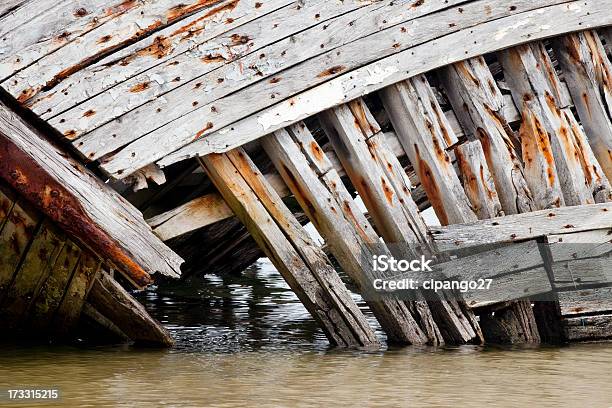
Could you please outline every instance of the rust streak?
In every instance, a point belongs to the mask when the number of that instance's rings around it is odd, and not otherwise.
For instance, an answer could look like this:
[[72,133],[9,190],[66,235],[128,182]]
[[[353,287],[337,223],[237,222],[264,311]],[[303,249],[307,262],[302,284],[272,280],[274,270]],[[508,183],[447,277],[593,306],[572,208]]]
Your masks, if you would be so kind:
[[[11,140],[0,133],[0,177],[7,181],[10,186],[68,233],[78,238],[100,255],[108,259],[116,266],[123,271],[138,285],[143,287],[153,282],[150,275],[139,265],[132,258],[118,243],[93,221],[76,198],[63,185],[59,183],[26,153],[19,149]],[[76,168],[81,169],[80,164],[72,163]]]

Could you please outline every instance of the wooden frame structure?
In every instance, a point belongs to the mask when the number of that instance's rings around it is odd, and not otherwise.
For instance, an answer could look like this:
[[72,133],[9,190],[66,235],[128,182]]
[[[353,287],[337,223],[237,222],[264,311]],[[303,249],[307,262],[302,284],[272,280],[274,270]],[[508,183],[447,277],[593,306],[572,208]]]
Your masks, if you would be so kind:
[[[185,274],[243,267],[263,254],[270,258],[334,345],[371,347],[379,342],[330,262],[332,257],[357,285],[390,341],[415,344],[560,341],[611,338],[612,307],[605,296],[612,281],[604,266],[610,250],[606,235],[612,226],[612,194],[611,29],[608,0],[452,0],[446,1],[378,0],[332,2],[324,0],[249,0],[121,2],[110,6],[98,0],[85,0],[77,10],[68,2],[22,0],[10,2],[0,12],[0,85],[6,98],[40,119],[47,135],[68,146],[81,162],[65,161],[90,178],[85,183],[59,177],[71,173],[47,160],[62,154],[13,112],[17,109],[0,106],[0,133],[8,161],[0,163],[0,175],[52,220],[119,269],[138,286],[147,284],[151,272],[177,276],[180,257],[164,248],[125,200],[81,167],[85,162],[144,213],[154,233],[186,259]],[[520,277],[512,285],[500,277],[506,295],[496,302],[477,302],[450,292],[420,293],[413,300],[371,296],[368,258],[378,254],[407,258],[427,255],[444,270],[474,262],[473,276]],[[558,277],[575,266],[582,273],[590,263],[604,272],[571,292]],[[603,246],[604,250],[566,260],[558,243],[565,241]],[[32,186],[13,175],[25,153],[41,168]],[[523,250],[530,255],[519,269],[498,260]],[[326,242],[320,249],[301,227],[310,221]],[[420,213],[431,206],[442,227],[427,226]],[[193,241],[211,244],[194,250]],[[577,312],[581,300],[589,306]]]

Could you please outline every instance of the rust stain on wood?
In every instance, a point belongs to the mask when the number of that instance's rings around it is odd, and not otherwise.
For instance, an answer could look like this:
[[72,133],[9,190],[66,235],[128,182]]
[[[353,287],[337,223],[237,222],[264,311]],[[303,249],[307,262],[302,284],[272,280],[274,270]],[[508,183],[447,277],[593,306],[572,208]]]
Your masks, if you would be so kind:
[[140,83],[135,85],[131,88],[130,88],[129,92],[134,93],[136,93],[144,91],[150,87],[150,82],[148,81],[146,82]]
[[346,67],[341,65],[336,65],[325,70],[318,74],[317,77],[320,78],[326,77],[332,75],[338,74],[346,69]]
[[[0,176],[16,191],[68,233],[80,239],[100,255],[108,259],[117,267],[126,273],[136,284],[144,287],[152,282],[150,275],[139,266],[126,251],[119,246],[116,241],[97,225],[89,216],[75,197],[63,186],[52,177],[26,153],[22,151],[8,138],[0,133]],[[76,161],[73,166],[80,168]]]
[[205,29],[204,27],[200,27],[196,28],[201,22],[206,20],[214,16],[219,13],[226,11],[232,11],[239,4],[240,0],[234,0],[234,1],[225,5],[217,7],[207,13],[203,16],[195,20],[175,31],[171,35],[171,37],[177,36],[182,34],[187,33],[187,36],[180,41],[188,39],[197,33]]
[[449,225],[449,221],[448,216],[445,211],[442,195],[437,185],[431,170],[427,162],[422,159],[418,146],[414,145],[417,162],[415,167],[420,181],[425,191],[430,202],[436,213],[441,225]]
[[169,21],[174,21],[188,14],[191,14],[219,2],[219,0],[199,0],[194,3],[189,5],[185,4],[179,4],[169,9],[166,16]]

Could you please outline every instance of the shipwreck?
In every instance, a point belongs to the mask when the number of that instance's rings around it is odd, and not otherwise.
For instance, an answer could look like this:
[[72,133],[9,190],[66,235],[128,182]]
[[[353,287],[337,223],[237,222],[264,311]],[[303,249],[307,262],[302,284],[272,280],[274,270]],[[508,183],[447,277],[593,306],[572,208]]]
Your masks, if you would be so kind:
[[[65,342],[86,332],[148,344],[172,345],[172,337],[129,293],[158,281],[205,273],[238,273],[261,256],[269,258],[334,346],[369,347],[380,341],[336,269],[337,265],[361,292],[370,288],[368,256],[383,255],[435,258],[438,271],[494,281],[486,298],[473,291],[459,296],[444,291],[412,300],[384,297],[365,298],[390,343],[411,344],[526,343],[611,340],[612,334],[612,36],[611,0],[145,0],[106,1],[4,0],[0,6],[0,324],[3,340],[24,337]],[[326,243],[320,247],[303,227],[310,222]],[[441,226],[426,223],[421,213],[432,208]],[[567,251],[567,244],[582,245],[583,250]]]

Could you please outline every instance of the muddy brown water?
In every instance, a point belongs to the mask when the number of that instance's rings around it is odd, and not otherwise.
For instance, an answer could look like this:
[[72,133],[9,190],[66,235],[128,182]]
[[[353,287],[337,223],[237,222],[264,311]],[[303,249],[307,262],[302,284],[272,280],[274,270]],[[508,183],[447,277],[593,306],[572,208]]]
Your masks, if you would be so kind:
[[392,407],[593,407],[612,408],[612,344],[589,344],[560,347],[513,347],[396,348],[378,351],[341,351],[329,349],[323,335],[311,321],[308,314],[269,263],[261,261],[241,277],[207,277],[192,281],[189,288],[175,286],[142,295],[142,299],[152,313],[169,328],[177,340],[177,346],[170,350],[145,350],[122,346],[28,347],[0,346],[0,388],[59,388],[61,401],[49,404],[17,403],[0,399],[0,406],[238,407],[356,407],[369,406]]

